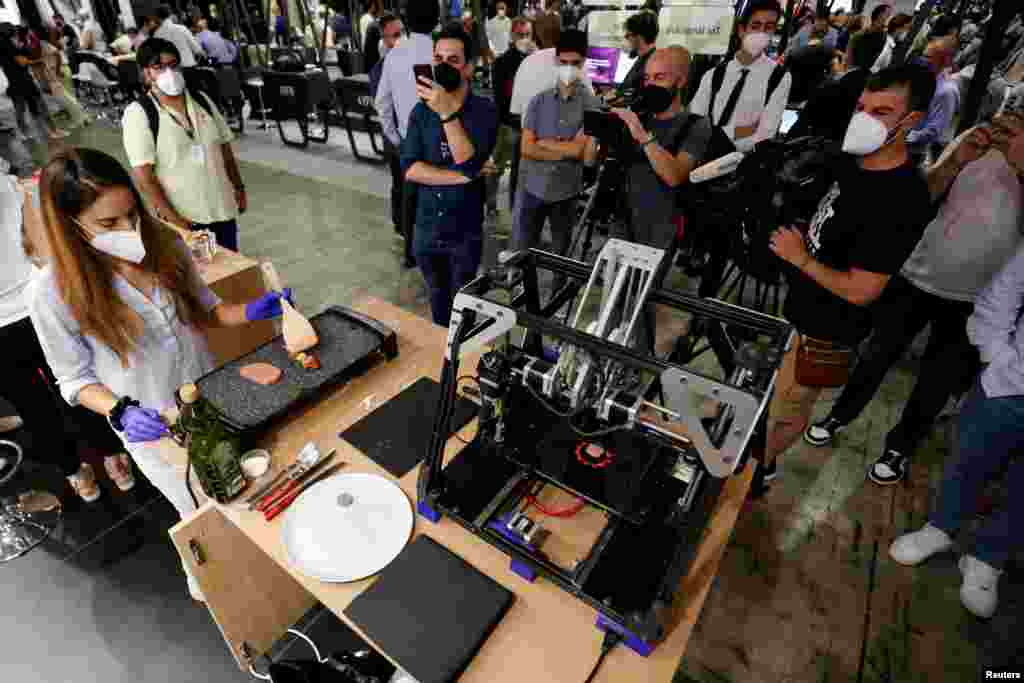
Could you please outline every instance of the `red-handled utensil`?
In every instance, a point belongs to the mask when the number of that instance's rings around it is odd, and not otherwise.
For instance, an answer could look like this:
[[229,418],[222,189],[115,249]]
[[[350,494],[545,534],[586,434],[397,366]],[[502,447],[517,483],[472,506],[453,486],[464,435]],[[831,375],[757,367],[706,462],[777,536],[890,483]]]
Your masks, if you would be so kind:
[[302,471],[297,473],[290,480],[283,482],[277,489],[270,493],[256,505],[256,509],[260,511],[265,511],[272,506],[285,495],[292,490],[315,472],[323,468],[335,455],[337,449],[334,449],[314,464]]
[[297,498],[305,491],[317,483],[329,477],[344,467],[348,463],[342,462],[327,470],[277,501],[275,505],[264,511],[265,520],[269,522],[282,512]]

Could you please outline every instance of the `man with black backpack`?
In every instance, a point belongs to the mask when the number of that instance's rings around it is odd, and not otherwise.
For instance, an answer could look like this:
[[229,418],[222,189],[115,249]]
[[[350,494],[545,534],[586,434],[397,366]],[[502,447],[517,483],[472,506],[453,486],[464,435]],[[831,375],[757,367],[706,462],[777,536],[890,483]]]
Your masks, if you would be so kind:
[[781,10],[776,0],[754,0],[740,18],[737,31],[742,44],[733,59],[723,63],[705,74],[690,107],[692,113],[710,117],[712,124],[723,129],[739,151],[748,152],[759,142],[773,137],[779,129],[789,96],[792,80],[790,74],[764,54],[781,16]]
[[122,123],[124,145],[135,181],[151,210],[165,222],[192,230],[210,230],[215,234],[219,245],[238,251],[237,216],[245,211],[247,204],[245,189],[231,146],[233,136],[220,111],[206,94],[187,91],[181,70],[178,51],[174,44],[158,38],[150,38],[137,51],[137,61],[143,69],[148,91],[126,108]]

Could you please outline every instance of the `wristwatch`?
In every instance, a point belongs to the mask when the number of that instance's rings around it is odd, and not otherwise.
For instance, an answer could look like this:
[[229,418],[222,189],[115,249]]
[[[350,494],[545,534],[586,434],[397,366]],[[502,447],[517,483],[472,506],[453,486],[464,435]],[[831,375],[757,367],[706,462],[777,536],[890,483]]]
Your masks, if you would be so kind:
[[444,124],[448,123],[456,119],[461,117],[464,112],[461,108],[447,117],[441,117],[441,123]]
[[124,432],[124,427],[121,421],[128,407],[140,407],[140,403],[125,395],[119,399],[108,415],[108,420],[113,428],[119,432]]

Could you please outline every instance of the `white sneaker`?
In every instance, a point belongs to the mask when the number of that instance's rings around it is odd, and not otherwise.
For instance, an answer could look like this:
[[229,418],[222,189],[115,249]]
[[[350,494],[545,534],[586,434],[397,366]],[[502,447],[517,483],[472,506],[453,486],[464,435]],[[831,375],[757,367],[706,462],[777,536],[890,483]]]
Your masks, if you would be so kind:
[[952,540],[949,535],[929,523],[917,531],[903,535],[894,540],[889,549],[890,557],[899,564],[910,566],[918,564],[936,553],[950,549],[952,545]]
[[963,575],[963,581],[960,591],[961,602],[966,609],[978,617],[986,619],[992,617],[996,610],[998,599],[997,586],[1001,571],[970,555],[963,555],[959,562],[959,567]]

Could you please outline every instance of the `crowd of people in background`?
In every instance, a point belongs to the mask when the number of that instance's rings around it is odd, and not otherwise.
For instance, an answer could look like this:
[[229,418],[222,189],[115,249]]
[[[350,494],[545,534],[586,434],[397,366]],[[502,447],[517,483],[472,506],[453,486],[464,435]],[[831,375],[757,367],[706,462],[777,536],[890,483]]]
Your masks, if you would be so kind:
[[[411,2],[397,15],[378,0],[365,0],[360,16],[324,6],[301,34],[274,1],[263,34],[273,44],[335,47],[360,53],[380,120],[390,176],[390,219],[404,243],[403,266],[421,271],[436,324],[448,325],[454,296],[480,269],[488,217],[498,214],[498,194],[507,173],[512,213],[511,251],[537,247],[546,224],[553,252],[567,255],[587,172],[605,161],[608,147],[584,131],[585,110],[604,108],[620,121],[629,144],[615,154],[627,186],[621,237],[675,253],[685,232],[683,191],[693,170],[728,151],[750,152],[780,136],[826,138],[844,153],[808,225],[782,225],[771,232],[767,246],[784,264],[788,288],[782,313],[798,334],[782,361],[768,414],[767,448],[760,461],[757,496],[767,495],[783,472],[783,454],[800,439],[815,448],[833,444],[873,400],[888,373],[926,327],[930,333],[914,388],[865,477],[875,486],[905,481],[915,454],[946,407],[959,403],[959,451],[950,455],[937,508],[924,528],[896,540],[889,551],[895,560],[912,565],[952,546],[952,538],[977,507],[986,477],[1008,468],[1011,488],[1024,488],[1024,466],[1011,460],[1024,438],[1024,333],[1019,313],[1024,303],[1024,18],[1019,11],[1005,31],[991,32],[987,13],[934,14],[913,34],[915,19],[881,3],[867,15],[800,13],[781,54],[777,38],[785,14],[776,0],[751,0],[736,22],[733,52],[714,65],[679,46],[659,47],[658,3],[652,0],[624,22],[622,39],[635,60],[620,84],[596,87],[586,72],[588,7],[574,0],[488,3],[487,16],[476,17],[468,3]],[[67,400],[109,417],[136,461],[181,510],[188,507],[180,487],[156,469],[141,446],[164,433],[152,412],[182,381],[208,367],[208,355],[197,341],[154,386],[118,368],[137,331],[125,322],[129,309],[153,324],[171,310],[140,294],[162,286],[180,310],[167,325],[190,329],[190,319],[234,326],[280,314],[273,295],[241,307],[225,305],[197,282],[168,229],[210,232],[222,246],[235,250],[248,197],[219,104],[189,82],[198,63],[237,64],[240,46],[216,16],[177,18],[169,6],[144,11],[137,28],[109,37],[87,11],[68,23],[58,14],[44,31],[15,26],[0,34],[0,60],[20,137],[58,139],[89,120],[67,85],[69,54],[87,50],[137,60],[147,91],[124,111],[122,136],[131,171],[92,151],[60,153],[46,168],[39,194],[0,184],[0,215],[17,218],[41,205],[60,222],[44,226],[51,247],[70,253],[33,288],[28,253],[0,274],[0,335],[32,347],[18,362],[46,362]],[[990,521],[961,561],[963,604],[976,615],[989,616],[996,610],[998,577],[1020,538],[1024,509],[1016,498]],[[985,40],[996,41],[997,58],[976,125],[956,134]],[[829,414],[814,419],[824,385],[809,378],[805,363],[821,353],[850,372]],[[656,317],[648,310],[626,343],[655,349]],[[80,467],[66,474],[84,499],[94,496],[94,475]],[[130,469],[123,458],[110,462],[109,471],[127,485]],[[97,273],[107,275],[75,292],[71,279]],[[643,97],[642,116],[625,105],[627,95]],[[122,296],[122,306],[97,305],[97,296]],[[787,132],[782,121],[797,103],[800,116]],[[44,93],[65,112],[58,127]]]

